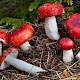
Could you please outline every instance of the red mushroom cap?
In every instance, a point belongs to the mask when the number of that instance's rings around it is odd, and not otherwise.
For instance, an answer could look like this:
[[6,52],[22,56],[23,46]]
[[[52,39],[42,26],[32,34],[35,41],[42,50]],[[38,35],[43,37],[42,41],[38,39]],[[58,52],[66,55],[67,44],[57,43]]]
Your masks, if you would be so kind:
[[12,32],[12,35],[11,33],[9,40],[10,38],[10,43],[15,46],[19,46],[26,42],[27,41],[32,37],[33,33],[33,29],[31,25],[27,24],[24,24],[22,25],[18,28]]
[[4,44],[8,44],[8,34],[5,32],[0,32],[0,41],[4,43]]
[[38,8],[38,14],[40,19],[46,18],[47,17],[56,16],[62,14],[63,10],[64,10],[64,6],[62,4],[54,3],[48,3],[44,4]]
[[63,38],[61,39],[60,39],[58,43],[61,49],[64,50],[69,50],[73,48],[74,47],[74,43],[71,39],[67,38]]
[[73,14],[69,16],[70,17],[66,19],[64,23],[65,28],[67,29],[69,34],[70,34],[71,37],[76,38],[80,38],[80,14],[78,13],[74,14]]
[[14,49],[16,48],[12,47],[9,47],[11,48],[6,49],[2,54],[0,57],[0,64],[2,64],[2,63],[10,52]]

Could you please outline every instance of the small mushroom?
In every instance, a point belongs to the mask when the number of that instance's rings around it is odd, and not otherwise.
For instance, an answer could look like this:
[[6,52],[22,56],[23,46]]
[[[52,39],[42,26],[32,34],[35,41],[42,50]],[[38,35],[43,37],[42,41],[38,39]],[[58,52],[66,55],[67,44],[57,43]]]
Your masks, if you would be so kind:
[[9,39],[11,44],[17,47],[20,46],[20,47],[24,52],[30,48],[31,46],[28,41],[29,40],[30,40],[33,34],[33,29],[31,25],[27,24],[24,24],[22,25],[18,28],[12,32]]
[[15,58],[18,56],[18,52],[17,49],[13,48],[15,47],[11,47],[7,49],[2,53],[2,55],[0,57],[0,70],[2,70],[9,66],[10,65],[11,65],[16,68],[23,71],[30,73],[33,75],[38,75],[38,72],[45,72],[45,70],[39,67],[35,66],[31,64],[18,59]]
[[70,15],[68,18],[67,17],[64,23],[64,25],[68,32],[71,37],[74,38],[75,42],[76,42],[80,43],[80,13],[78,13]]
[[0,32],[0,56],[2,53],[2,43],[7,44],[8,44],[8,36],[6,32]]
[[72,48],[74,47],[74,43],[71,39],[67,38],[63,38],[61,39],[60,39],[58,43],[60,47],[63,51],[63,61],[64,63],[68,63],[72,61],[74,57]]
[[38,14],[40,19],[46,18],[45,19],[45,25],[44,23],[46,35],[51,39],[54,40],[58,40],[60,38],[60,34],[59,36],[57,25],[56,18],[55,16],[59,15],[63,13],[64,13],[64,6],[62,4],[54,3],[48,3],[44,4],[38,8]]

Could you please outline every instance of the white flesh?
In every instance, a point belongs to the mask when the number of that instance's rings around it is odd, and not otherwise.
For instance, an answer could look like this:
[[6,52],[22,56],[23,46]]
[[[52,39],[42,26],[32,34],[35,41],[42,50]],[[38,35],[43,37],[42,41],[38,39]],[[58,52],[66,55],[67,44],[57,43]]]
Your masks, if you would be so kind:
[[2,41],[5,45],[6,44],[4,40],[0,38],[0,56],[2,53]]
[[76,59],[79,60],[80,60],[80,51],[79,51],[76,56]]
[[65,13],[64,8],[62,12],[63,13]]
[[27,51],[31,46],[28,41],[24,43],[19,47],[24,51]]
[[15,58],[9,55],[8,55],[5,60],[6,63],[7,61],[7,63],[12,65],[14,67],[20,70],[30,73],[34,75],[38,75],[37,71],[38,72],[45,72],[45,70],[41,68],[28,63],[21,60]]
[[49,17],[45,19],[45,30],[46,34],[50,39],[54,40],[58,40],[60,37],[59,32],[58,34],[58,29],[56,20],[55,16],[51,16],[53,17]]
[[0,56],[2,53],[2,42],[0,42]]
[[72,61],[74,57],[72,49],[68,50],[63,50],[63,61],[64,63],[68,63]]

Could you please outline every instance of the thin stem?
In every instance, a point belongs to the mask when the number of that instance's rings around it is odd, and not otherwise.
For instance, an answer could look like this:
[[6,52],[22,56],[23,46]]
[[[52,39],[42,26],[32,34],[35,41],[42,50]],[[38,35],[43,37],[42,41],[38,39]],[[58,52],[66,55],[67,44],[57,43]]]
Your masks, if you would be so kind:
[[46,34],[50,39],[54,40],[58,40],[60,37],[60,35],[59,35],[57,26],[56,17],[54,16],[50,17],[49,17],[45,19],[45,30]]
[[31,46],[28,41],[24,43],[19,47],[24,51],[24,52],[28,50]]
[[63,50],[63,59],[64,63],[68,63],[72,61],[74,57],[73,52],[73,50],[71,49],[69,50]]
[[2,53],[2,42],[0,42],[0,56]]
[[14,67],[20,70],[30,73],[34,75],[38,75],[37,71],[38,72],[45,72],[45,70],[41,68],[28,63],[21,60],[15,58],[9,55],[8,55],[5,60],[6,63],[7,61],[7,63],[12,65]]

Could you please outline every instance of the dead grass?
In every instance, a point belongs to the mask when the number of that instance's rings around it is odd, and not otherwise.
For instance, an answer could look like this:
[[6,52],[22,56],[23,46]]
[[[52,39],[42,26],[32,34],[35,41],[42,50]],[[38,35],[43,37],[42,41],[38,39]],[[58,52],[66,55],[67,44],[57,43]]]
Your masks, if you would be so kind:
[[[44,30],[44,26],[43,21],[42,23],[33,25],[34,31],[34,33],[32,39],[30,40],[30,44],[33,46],[25,53],[23,53],[18,47],[19,52],[18,59],[19,59],[23,60],[32,64],[43,68],[47,70],[47,72],[45,73],[40,73],[40,75],[36,77],[37,76],[33,76],[25,72],[21,71],[18,70],[11,66],[4,70],[0,72],[0,80],[80,80],[80,61],[76,61],[74,58],[74,61],[70,64],[68,65],[64,64],[61,57],[62,57],[62,50],[60,50],[60,48],[58,46],[57,41],[53,41],[49,39],[46,35]],[[58,16],[57,19],[59,31],[61,38],[64,37],[70,37],[67,32],[64,28],[63,26],[63,22]],[[75,54],[79,51],[79,47],[78,49],[77,44],[75,44],[75,46],[73,50],[74,50],[74,55],[77,55]]]

